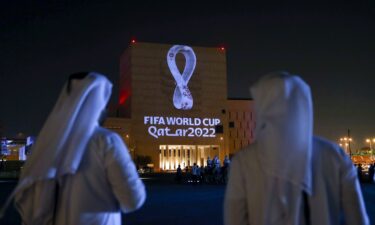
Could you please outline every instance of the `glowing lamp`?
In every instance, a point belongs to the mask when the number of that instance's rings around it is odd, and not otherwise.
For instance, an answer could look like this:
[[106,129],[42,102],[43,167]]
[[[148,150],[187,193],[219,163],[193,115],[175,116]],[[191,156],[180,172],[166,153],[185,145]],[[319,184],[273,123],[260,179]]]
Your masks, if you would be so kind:
[[131,39],[131,44],[135,44],[136,42],[136,40],[135,39]]

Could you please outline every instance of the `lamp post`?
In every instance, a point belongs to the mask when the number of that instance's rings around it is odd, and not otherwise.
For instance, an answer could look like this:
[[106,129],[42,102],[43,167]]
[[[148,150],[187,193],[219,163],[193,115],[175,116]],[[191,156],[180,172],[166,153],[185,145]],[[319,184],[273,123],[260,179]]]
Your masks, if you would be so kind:
[[373,158],[374,152],[372,148],[372,143],[375,143],[375,138],[370,139],[372,138],[368,138],[367,137],[366,142],[370,144],[369,145],[371,153],[371,158]]
[[370,139],[369,137],[367,140],[366,138],[366,142],[369,143],[370,150],[372,150],[372,143],[375,143],[375,138]]
[[353,141],[354,140],[350,137],[345,137],[347,136],[340,138],[339,141],[339,145],[342,147],[346,147],[344,148],[347,154],[349,154],[350,157],[351,155],[351,147],[350,145]]

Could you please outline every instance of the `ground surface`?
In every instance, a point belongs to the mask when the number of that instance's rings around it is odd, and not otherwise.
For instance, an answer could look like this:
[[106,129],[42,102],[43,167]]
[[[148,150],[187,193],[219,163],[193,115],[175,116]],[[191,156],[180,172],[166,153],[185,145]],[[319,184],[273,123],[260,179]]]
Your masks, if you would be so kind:
[[[144,206],[138,211],[123,216],[123,224],[132,225],[222,225],[222,210],[223,198],[225,187],[224,185],[179,185],[174,183],[170,176],[166,175],[156,175],[158,176],[145,177],[144,181],[147,187],[147,200]],[[362,186],[368,213],[374,225],[375,225],[375,185],[365,184]],[[16,184],[16,181],[0,181],[0,204],[1,206]],[[12,207],[7,212],[5,220],[0,220],[0,225],[15,224],[20,224],[20,218]]]

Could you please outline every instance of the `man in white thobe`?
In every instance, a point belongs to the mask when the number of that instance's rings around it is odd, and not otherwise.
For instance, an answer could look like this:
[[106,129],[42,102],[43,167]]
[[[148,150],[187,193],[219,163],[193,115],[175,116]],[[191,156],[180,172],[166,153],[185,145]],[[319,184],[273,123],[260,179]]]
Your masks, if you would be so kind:
[[57,208],[56,225],[77,224],[89,224],[112,225],[121,224],[121,212],[128,213],[141,207],[145,199],[145,191],[143,183],[139,178],[136,169],[128,151],[121,138],[116,134],[106,129],[98,127],[90,141],[78,171],[73,175],[67,175],[60,180],[59,195],[57,203]]
[[337,145],[321,138],[313,137],[312,132],[312,102],[309,86],[299,77],[282,72],[262,77],[251,89],[251,93],[255,101],[256,124],[255,133],[255,142],[246,148],[237,153],[231,162],[229,179],[225,195],[224,212],[224,224],[229,225],[270,225],[274,224],[283,225],[336,225],[340,224],[357,225],[370,225],[366,212],[356,172],[350,159]]
[[129,212],[137,209],[142,206],[146,198],[145,187],[140,179],[126,147],[120,136],[113,132],[101,127],[98,122],[111,94],[112,85],[105,76],[92,72],[72,75],[64,87],[56,104],[43,127],[33,148],[31,157],[27,160],[21,175],[18,185],[13,193],[15,203],[24,224],[29,225],[116,225],[121,224],[121,212]]

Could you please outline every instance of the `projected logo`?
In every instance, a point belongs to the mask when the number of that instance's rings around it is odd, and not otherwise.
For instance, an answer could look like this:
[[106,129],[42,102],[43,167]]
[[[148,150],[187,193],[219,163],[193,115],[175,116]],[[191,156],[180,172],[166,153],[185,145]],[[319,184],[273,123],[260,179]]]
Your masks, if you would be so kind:
[[[188,46],[180,45],[174,45],[169,49],[167,56],[167,62],[172,75],[176,82],[176,87],[174,91],[173,98],[173,103],[176,109],[187,110],[191,109],[193,106],[193,98],[190,91],[188,87],[188,83],[194,71],[196,64],[196,57],[194,52],[192,48]],[[184,70],[181,74],[176,64],[176,55],[181,52],[184,56],[186,61]]]

